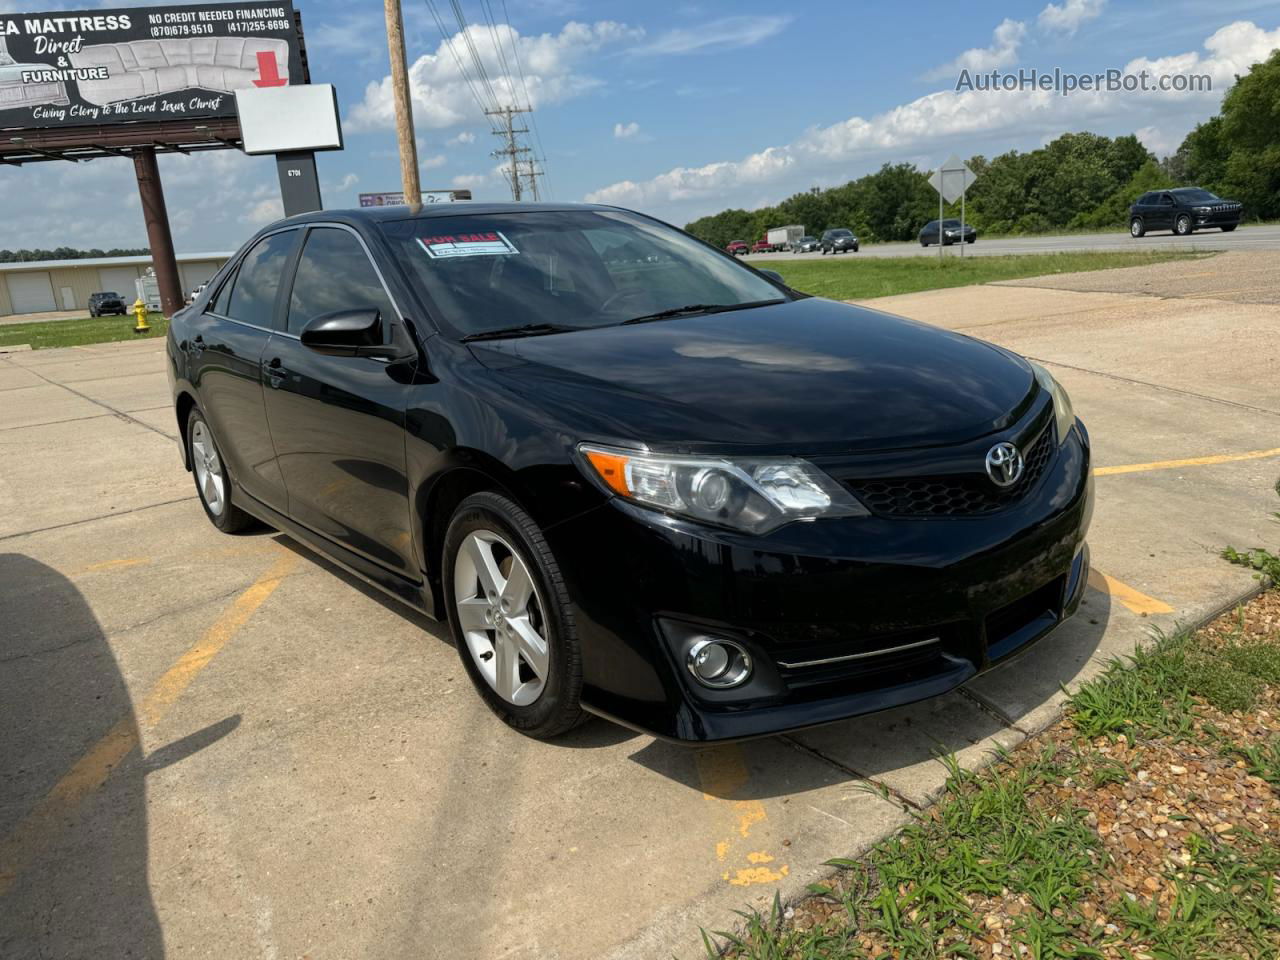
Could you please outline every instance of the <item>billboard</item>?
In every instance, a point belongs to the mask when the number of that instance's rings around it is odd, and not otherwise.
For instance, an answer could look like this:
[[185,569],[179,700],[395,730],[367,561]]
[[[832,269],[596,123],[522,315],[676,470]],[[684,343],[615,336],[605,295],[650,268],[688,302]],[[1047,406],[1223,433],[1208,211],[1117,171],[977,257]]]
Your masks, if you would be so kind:
[[[374,207],[402,205],[406,202],[402,191],[376,193],[359,193],[359,203],[361,207]],[[425,204],[432,203],[471,200],[472,196],[470,189],[455,189],[451,190],[422,190],[421,202]]]
[[225,2],[134,8],[0,14],[0,129],[41,129],[137,122],[187,121],[236,116],[235,90],[306,83],[294,13],[290,2]]

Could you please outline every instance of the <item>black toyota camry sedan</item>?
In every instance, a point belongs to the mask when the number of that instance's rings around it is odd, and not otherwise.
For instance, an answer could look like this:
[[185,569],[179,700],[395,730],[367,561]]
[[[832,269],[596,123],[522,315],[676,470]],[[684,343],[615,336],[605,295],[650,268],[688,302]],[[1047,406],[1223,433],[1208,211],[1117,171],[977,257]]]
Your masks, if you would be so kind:
[[887,314],[807,296],[672,227],[639,214],[602,206],[473,204],[314,213],[276,223],[251,239],[169,327],[167,353],[183,456],[210,521],[229,534],[257,520],[291,534],[416,609],[448,623],[461,660],[481,698],[511,727],[540,738],[567,732],[588,711],[670,740],[711,741],[761,735],[864,713],[943,693],[1046,636],[1076,609],[1085,583],[1092,497],[1088,437],[1062,388],[1045,369],[988,343]]

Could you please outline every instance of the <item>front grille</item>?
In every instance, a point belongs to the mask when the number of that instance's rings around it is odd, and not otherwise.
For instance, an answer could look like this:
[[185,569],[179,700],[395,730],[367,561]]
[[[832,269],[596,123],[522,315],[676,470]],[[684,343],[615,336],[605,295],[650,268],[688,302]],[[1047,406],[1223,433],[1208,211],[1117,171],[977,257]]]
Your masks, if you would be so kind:
[[1009,507],[1034,487],[1050,461],[1053,451],[1053,429],[1046,428],[1024,456],[1025,462],[1023,475],[1015,485],[1005,489],[999,488],[985,475],[915,477],[845,481],[850,489],[871,512],[884,516],[904,517],[935,516],[960,516],[988,514]]

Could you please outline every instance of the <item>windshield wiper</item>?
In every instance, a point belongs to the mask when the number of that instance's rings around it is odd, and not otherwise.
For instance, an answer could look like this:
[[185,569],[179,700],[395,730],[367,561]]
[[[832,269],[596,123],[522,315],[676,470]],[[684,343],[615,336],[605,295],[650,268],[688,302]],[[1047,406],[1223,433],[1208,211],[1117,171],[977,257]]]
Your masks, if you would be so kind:
[[783,298],[773,299],[733,304],[692,304],[648,314],[622,321],[622,325],[642,323],[666,319],[686,315],[705,313],[717,313],[782,303],[787,301]]
[[559,333],[582,329],[577,326],[548,323],[532,323],[476,333],[461,337],[461,343],[497,339],[534,336]]

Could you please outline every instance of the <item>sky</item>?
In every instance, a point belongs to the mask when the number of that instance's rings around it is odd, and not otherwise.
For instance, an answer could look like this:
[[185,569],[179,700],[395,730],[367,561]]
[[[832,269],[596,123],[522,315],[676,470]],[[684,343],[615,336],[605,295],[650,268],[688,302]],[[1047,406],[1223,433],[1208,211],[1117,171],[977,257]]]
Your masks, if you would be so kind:
[[[487,27],[482,0],[458,0],[471,25],[464,36],[445,0],[433,3],[443,20],[444,38],[427,0],[403,0],[422,185],[429,188],[469,187],[477,199],[510,199],[492,151],[500,145],[458,66],[474,47],[492,81],[496,98],[532,103],[538,152],[545,157],[544,199],[614,203],[680,224],[727,207],[757,208],[813,186],[834,186],[895,161],[934,168],[948,157],[1033,149],[1067,131],[1136,135],[1159,157],[1172,152],[1193,126],[1215,114],[1234,77],[1280,45],[1280,0],[1144,0],[1067,0],[999,3],[736,0],[732,3],[642,3],[600,0],[487,0],[496,26]],[[317,156],[326,207],[356,206],[359,193],[399,190],[400,176],[382,8],[375,0],[294,0],[303,17],[313,81],[337,85],[346,149]],[[131,162],[112,157],[87,163],[40,163],[0,170],[1,247],[81,247],[146,246]],[[230,251],[281,213],[274,159],[221,151],[159,160],[177,249],[181,252]],[[1207,73],[1213,89],[1202,92],[956,91],[957,76],[966,67],[971,73],[1022,68],[1088,74],[1111,70]],[[0,0],[0,11],[33,12],[91,6]]]

